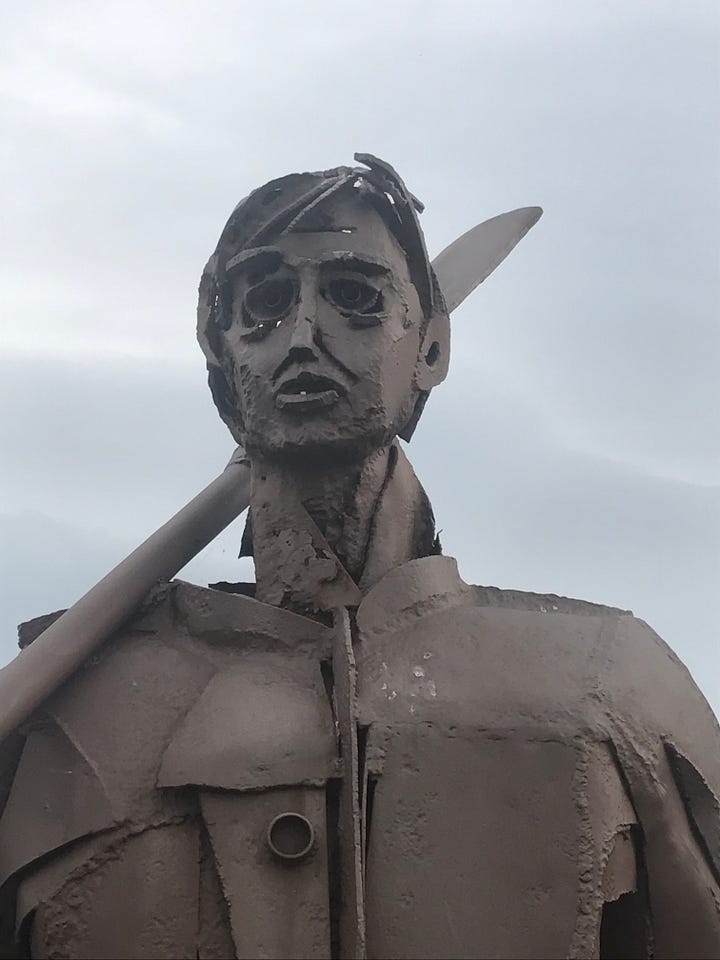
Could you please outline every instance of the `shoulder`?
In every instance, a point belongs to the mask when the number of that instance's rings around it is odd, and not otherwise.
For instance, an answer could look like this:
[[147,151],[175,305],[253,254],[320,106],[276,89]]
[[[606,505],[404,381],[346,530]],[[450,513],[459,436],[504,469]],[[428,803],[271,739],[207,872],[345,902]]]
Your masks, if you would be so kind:
[[394,710],[406,694],[410,706],[429,696],[431,713],[452,714],[455,721],[495,728],[517,728],[518,721],[567,735],[584,728],[600,738],[613,738],[617,732],[658,741],[672,737],[686,752],[707,754],[702,763],[719,777],[720,733],[716,719],[689,672],[669,646],[644,622],[625,610],[561,596],[462,584],[450,558],[427,558],[395,571],[392,583],[380,583],[366,598],[358,616],[363,648],[360,654],[366,699],[373,688],[381,695],[384,684],[396,693]]
[[558,677],[559,684],[553,684],[553,693],[560,697],[577,687],[589,702],[597,703],[608,721],[619,720],[626,724],[642,725],[661,737],[673,735],[689,742],[713,742],[720,747],[720,730],[715,716],[684,663],[650,625],[629,611],[577,599],[476,586],[472,588],[472,615],[485,636],[496,634],[504,639],[508,648],[523,654],[525,664],[549,680],[548,674]]
[[[64,685],[54,692],[5,747],[6,758],[0,754],[0,784],[11,782],[22,742],[36,730],[56,729],[91,766],[111,765],[101,778],[106,785],[140,769],[167,741],[179,720],[187,713],[217,674],[240,673],[248,659],[267,661],[268,670],[280,659],[331,648],[328,630],[318,623],[242,596],[175,581],[158,585],[132,619],[96,651]],[[22,644],[26,645],[59,614],[51,614],[21,627]]]

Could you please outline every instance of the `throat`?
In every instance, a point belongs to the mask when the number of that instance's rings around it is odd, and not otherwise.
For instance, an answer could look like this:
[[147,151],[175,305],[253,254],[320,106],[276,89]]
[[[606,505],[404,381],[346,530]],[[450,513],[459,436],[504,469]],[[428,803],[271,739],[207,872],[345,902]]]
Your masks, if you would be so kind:
[[402,450],[396,442],[360,462],[320,467],[253,460],[249,523],[242,553],[254,555],[258,600],[310,615],[342,606],[358,606],[364,592],[395,567],[413,559],[440,552],[430,504]]
[[329,545],[356,584],[361,580],[378,503],[388,475],[389,447],[375,453],[363,462],[297,476],[298,490],[301,503],[324,536]]
[[306,613],[332,609],[338,606],[356,606],[361,599],[360,587],[377,505],[385,483],[390,461],[390,448],[384,448],[361,462],[317,466],[253,460],[250,511],[252,551],[255,561],[257,596],[259,600]]

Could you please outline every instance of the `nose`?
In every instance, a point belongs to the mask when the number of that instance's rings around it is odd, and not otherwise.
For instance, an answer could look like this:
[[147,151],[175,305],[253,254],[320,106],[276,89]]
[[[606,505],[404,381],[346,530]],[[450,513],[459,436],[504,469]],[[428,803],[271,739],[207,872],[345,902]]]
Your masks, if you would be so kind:
[[315,284],[311,278],[303,279],[300,289],[299,299],[290,341],[290,353],[296,356],[301,353],[304,358],[317,359],[316,329],[317,293]]

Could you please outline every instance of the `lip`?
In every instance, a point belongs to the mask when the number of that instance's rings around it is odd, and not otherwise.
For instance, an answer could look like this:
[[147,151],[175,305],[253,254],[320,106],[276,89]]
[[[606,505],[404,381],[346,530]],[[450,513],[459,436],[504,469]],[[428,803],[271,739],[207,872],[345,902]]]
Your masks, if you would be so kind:
[[342,385],[326,376],[305,371],[298,375],[282,381],[275,392],[275,403],[278,408],[284,410],[302,412],[326,408],[335,404],[346,392]]

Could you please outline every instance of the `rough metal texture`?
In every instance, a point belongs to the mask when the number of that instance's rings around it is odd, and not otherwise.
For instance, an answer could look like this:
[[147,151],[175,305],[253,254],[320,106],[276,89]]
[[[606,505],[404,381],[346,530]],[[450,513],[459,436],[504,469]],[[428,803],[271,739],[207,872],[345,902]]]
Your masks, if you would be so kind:
[[[363,154],[364,167],[295,175],[267,184],[236,208],[202,277],[198,318],[213,393],[223,418],[251,458],[250,512],[242,549],[256,559],[255,597],[245,584],[238,595],[176,582],[158,585],[129,621],[62,685],[52,685],[39,710],[0,745],[0,938],[5,955],[39,957],[539,957],[720,957],[720,734],[716,720],[683,666],[649,627],[630,613],[576,600],[466,585],[440,547],[429,502],[396,438],[411,437],[430,392],[448,372],[448,313],[418,225],[419,205],[390,166]],[[538,216],[521,210],[453,244],[437,264],[454,302],[485,277]],[[24,662],[42,643],[44,621],[23,631]],[[469,269],[479,236],[484,255],[475,278]]]

